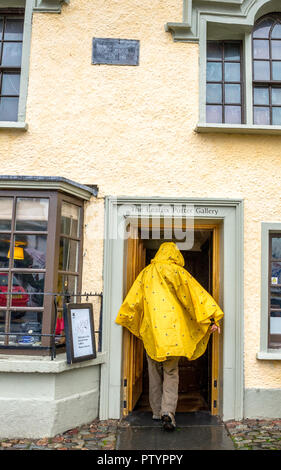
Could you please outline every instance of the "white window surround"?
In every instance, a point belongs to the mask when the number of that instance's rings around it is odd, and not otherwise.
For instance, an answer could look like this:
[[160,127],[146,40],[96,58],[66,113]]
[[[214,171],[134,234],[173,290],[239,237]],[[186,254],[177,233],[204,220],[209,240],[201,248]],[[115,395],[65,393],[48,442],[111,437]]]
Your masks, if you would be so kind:
[[0,0],[0,9],[11,8],[25,8],[24,24],[23,43],[22,53],[21,74],[20,91],[18,115],[18,121],[0,121],[0,130],[12,130],[25,131],[28,129],[28,125],[26,121],[26,106],[28,90],[29,69],[30,55],[33,12],[50,13],[60,13],[63,4],[68,4],[70,0]]
[[281,349],[268,349],[268,304],[269,290],[268,286],[269,284],[268,280],[269,252],[269,236],[270,232],[281,232],[281,223],[275,222],[270,223],[262,222],[261,227],[261,308],[260,331],[260,350],[257,354],[257,359],[264,360],[281,360]]
[[[199,120],[194,131],[201,133],[260,134],[281,135],[281,126],[270,125],[262,126],[253,124],[252,77],[252,41],[251,34],[253,26],[258,18],[270,12],[281,12],[281,0],[183,0],[183,23],[170,23],[165,24],[165,30],[172,33],[174,41],[189,42],[199,42]],[[243,39],[244,57],[244,82],[245,124],[238,125],[206,123],[206,42],[213,39],[220,40]]]

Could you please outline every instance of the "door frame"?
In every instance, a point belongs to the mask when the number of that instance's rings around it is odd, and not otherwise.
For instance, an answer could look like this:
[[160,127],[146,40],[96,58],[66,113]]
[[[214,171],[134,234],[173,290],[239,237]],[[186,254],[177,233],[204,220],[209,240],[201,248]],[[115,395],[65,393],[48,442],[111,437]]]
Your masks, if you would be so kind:
[[218,391],[221,398],[218,413],[223,420],[233,419],[238,420],[243,418],[244,365],[243,356],[243,205],[243,200],[237,199],[164,198],[156,197],[123,197],[106,196],[105,201],[104,275],[103,350],[106,354],[106,361],[101,367],[100,394],[100,419],[120,419],[121,415],[122,347],[122,328],[114,322],[124,297],[125,281],[124,243],[123,234],[132,215],[131,208],[135,207],[140,215],[140,205],[155,204],[191,204],[194,209],[194,218],[197,223],[221,223],[220,244],[220,297],[219,302],[225,314],[223,328],[218,346],[221,366],[219,370],[220,384]]

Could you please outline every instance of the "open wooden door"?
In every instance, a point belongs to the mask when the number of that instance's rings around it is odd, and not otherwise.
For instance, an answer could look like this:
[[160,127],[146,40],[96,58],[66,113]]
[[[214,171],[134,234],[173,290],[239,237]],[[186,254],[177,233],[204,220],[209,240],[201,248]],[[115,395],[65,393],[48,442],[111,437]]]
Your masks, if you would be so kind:
[[[133,410],[142,392],[143,366],[143,342],[136,337],[125,328],[123,328],[123,415],[125,416]],[[127,270],[126,295],[139,273],[145,266],[145,249],[142,240],[138,238],[138,228],[131,225],[130,228],[130,236],[127,241]]]
[[[211,396],[211,415],[218,415],[219,385],[219,335],[217,331],[212,334],[212,373]],[[219,257],[219,227],[215,225],[213,227],[213,290],[212,295],[217,303],[219,304],[219,264],[220,266]]]

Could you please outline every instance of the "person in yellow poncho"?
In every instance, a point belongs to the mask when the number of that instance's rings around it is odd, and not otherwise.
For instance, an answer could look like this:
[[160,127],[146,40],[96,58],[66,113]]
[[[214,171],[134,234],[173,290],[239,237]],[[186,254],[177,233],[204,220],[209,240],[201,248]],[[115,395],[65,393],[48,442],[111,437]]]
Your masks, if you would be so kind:
[[212,297],[193,277],[184,267],[184,259],[175,242],[163,242],[151,262],[140,272],[129,291],[117,315],[116,323],[125,327],[132,333],[143,341],[148,361],[149,383],[149,399],[153,414],[153,419],[162,419],[164,429],[172,430],[176,427],[175,414],[178,398],[178,359],[183,356],[190,360],[194,360],[198,358],[205,352],[211,333],[216,330],[220,333],[219,322],[224,314]]

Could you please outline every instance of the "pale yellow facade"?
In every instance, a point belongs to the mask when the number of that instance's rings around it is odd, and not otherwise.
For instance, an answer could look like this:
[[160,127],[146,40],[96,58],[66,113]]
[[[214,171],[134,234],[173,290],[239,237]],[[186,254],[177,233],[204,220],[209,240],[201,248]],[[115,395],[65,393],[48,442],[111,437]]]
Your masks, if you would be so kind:
[[[63,5],[61,14],[34,13],[33,18],[26,120],[28,131],[0,130],[1,175],[61,176],[86,185],[95,184],[99,187],[98,197],[86,202],[83,256],[83,290],[103,291],[104,223],[104,196],[150,196],[244,199],[244,388],[258,388],[281,389],[281,361],[258,360],[257,355],[260,347],[261,277],[261,222],[280,222],[280,199],[281,169],[280,152],[281,136],[261,135],[202,134],[195,132],[199,111],[199,45],[195,43],[174,42],[171,34],[165,31],[164,26],[168,21],[182,21],[182,2],[178,0],[110,0],[71,0],[68,5]],[[140,66],[91,65],[92,37],[139,39],[140,43]]]

